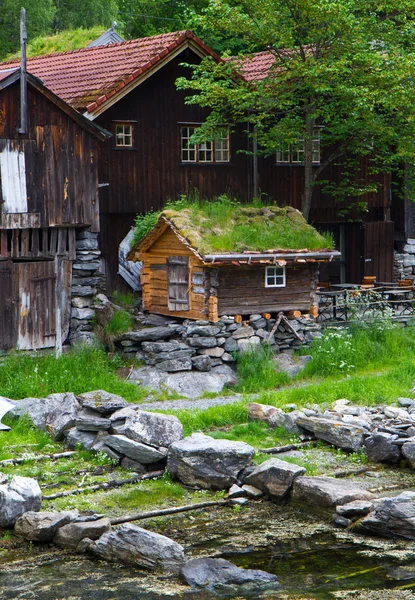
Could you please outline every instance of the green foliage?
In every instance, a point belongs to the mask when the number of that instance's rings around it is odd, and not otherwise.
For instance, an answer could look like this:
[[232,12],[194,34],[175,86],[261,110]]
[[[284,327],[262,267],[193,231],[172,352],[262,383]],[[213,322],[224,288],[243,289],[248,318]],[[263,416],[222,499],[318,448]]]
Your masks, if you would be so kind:
[[[17,50],[20,44],[20,11],[22,4],[13,0],[3,0],[1,4],[0,21],[0,58],[4,58],[8,54]],[[28,39],[49,33],[51,30],[56,8],[53,0],[25,0],[24,5],[26,12],[26,19]]]
[[150,211],[148,213],[142,214],[137,215],[135,222],[134,234],[132,241],[132,246],[139,242],[153,228],[156,225],[160,212]]
[[276,365],[273,359],[273,352],[268,346],[260,346],[256,348],[242,353],[238,353],[237,358],[238,390],[247,393],[254,393],[261,389],[262,390],[274,389],[286,384],[290,383],[291,379],[287,374],[277,371]]
[[106,336],[115,337],[119,335],[128,331],[132,327],[133,321],[131,315],[125,310],[121,309],[114,312],[113,316],[109,322],[104,328],[104,332]]
[[3,418],[2,422],[11,427],[11,431],[1,433],[0,460],[11,458],[16,456],[16,449],[22,449],[26,450],[28,460],[30,460],[30,453],[51,452],[56,452],[60,450],[58,444],[54,443],[47,432],[42,431],[35,427],[28,417],[25,415],[16,420],[8,415],[7,415]]
[[110,357],[101,349],[89,347],[79,347],[57,358],[51,355],[38,356],[32,356],[16,353],[6,357],[0,362],[0,395],[13,399],[19,399],[27,397],[42,397],[55,392],[72,392],[77,394],[98,389],[102,389],[123,396],[126,400],[134,402],[144,397],[145,391],[134,384],[119,380],[115,373],[116,369],[122,366],[122,361],[118,356]]
[[107,28],[111,25],[111,21],[116,17],[117,11],[117,0],[82,0],[82,3],[77,0],[54,0],[56,7],[56,12],[54,22],[54,29],[58,31],[75,28],[90,28],[99,25],[104,26]]
[[136,304],[136,299],[134,293],[130,292],[122,293],[117,290],[112,293],[111,299],[113,303],[124,308],[131,309]]
[[[350,203],[379,187],[375,174],[389,171],[403,162],[414,163],[415,124],[413,103],[414,79],[406,75],[411,72],[415,53],[414,19],[415,7],[413,0],[405,0],[397,6],[395,0],[349,0],[250,0],[211,0],[199,20],[200,25],[228,39],[239,38],[246,52],[267,49],[275,61],[266,78],[252,84],[239,76],[243,59],[216,64],[210,57],[195,66],[188,65],[193,71],[191,79],[180,78],[177,83],[179,89],[189,90],[188,103],[210,108],[212,112],[198,133],[208,139],[214,129],[227,124],[232,126],[249,123],[256,136],[260,152],[267,156],[305,139],[305,172],[302,213],[308,218],[313,191],[318,181],[331,194]],[[315,125],[323,125],[321,132],[323,158],[320,167],[312,167],[312,130]],[[321,181],[321,174],[328,164],[342,163],[342,176],[339,181]],[[360,170],[360,157],[368,157],[368,176]]]

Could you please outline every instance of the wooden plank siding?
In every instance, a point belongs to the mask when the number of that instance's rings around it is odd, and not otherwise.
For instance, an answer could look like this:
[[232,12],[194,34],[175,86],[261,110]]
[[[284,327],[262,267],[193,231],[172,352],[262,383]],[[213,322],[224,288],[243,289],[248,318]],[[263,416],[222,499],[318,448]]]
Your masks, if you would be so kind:
[[[17,220],[22,217],[21,213],[26,213],[31,227],[47,227],[90,226],[93,231],[99,231],[97,152],[99,141],[35,88],[28,86],[28,135],[24,138],[18,133],[19,119],[19,83],[15,82],[0,92],[0,144],[2,175],[2,195],[7,194],[7,198],[0,197],[0,229],[8,228],[11,220]],[[6,187],[4,170],[7,164],[12,167],[16,175]],[[20,181],[24,164],[25,170],[25,182]],[[26,191],[26,198],[17,197]]]
[[300,264],[296,265],[286,264],[286,287],[265,288],[265,265],[243,266],[238,267],[232,266],[219,268],[218,307],[218,316],[239,314],[246,315],[255,313],[297,310],[308,312],[310,305],[311,281],[318,267],[314,264]]
[[391,221],[380,221],[376,222],[369,222],[364,225],[364,276],[376,276],[377,281],[393,281],[393,268],[394,264],[393,257],[394,235],[394,223]]
[[16,300],[14,292],[13,263],[10,261],[0,261],[0,350],[6,350],[14,347],[17,341],[17,334],[16,317],[15,304]]

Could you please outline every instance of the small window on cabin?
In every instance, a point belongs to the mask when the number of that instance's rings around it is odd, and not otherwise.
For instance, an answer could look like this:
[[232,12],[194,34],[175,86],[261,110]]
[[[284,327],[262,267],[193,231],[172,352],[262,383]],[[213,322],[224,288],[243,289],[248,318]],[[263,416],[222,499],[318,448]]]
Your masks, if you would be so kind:
[[284,266],[267,266],[265,272],[265,287],[286,287],[286,275]]
[[197,126],[181,126],[181,161],[184,163],[222,163],[230,161],[230,150],[229,131],[227,127],[223,129],[219,132],[219,136],[216,140],[196,143],[191,141],[192,137],[197,130]]
[[132,125],[122,124],[116,124],[116,135],[115,137],[116,147],[133,147],[133,129]]

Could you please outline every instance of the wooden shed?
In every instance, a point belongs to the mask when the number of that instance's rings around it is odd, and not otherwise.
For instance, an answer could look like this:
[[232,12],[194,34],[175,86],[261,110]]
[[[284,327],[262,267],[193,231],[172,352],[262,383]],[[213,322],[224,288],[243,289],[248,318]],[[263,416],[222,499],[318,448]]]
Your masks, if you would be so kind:
[[22,81],[20,69],[9,69],[0,73],[0,351],[15,348],[26,350],[50,347],[60,347],[69,332],[72,267],[76,254],[76,232],[87,227],[93,232],[99,232],[98,177],[97,147],[109,134],[86,119],[43,85],[40,80],[28,73],[25,77],[27,88],[27,126],[22,129],[22,115],[20,109],[20,88]]
[[[143,262],[141,274],[144,309],[149,312],[191,319],[205,319],[214,322],[222,315],[245,315],[296,310],[315,313],[319,263],[332,260],[340,254],[327,248],[327,240],[306,222],[299,211],[290,207],[282,208],[274,206],[257,208],[239,205],[232,207],[227,218],[218,224],[207,206],[207,211],[201,206],[178,211],[168,210],[161,213],[156,225],[131,251],[129,259]],[[314,247],[311,249],[293,248],[291,243],[303,240]],[[267,242],[274,242],[272,249],[264,247]],[[280,245],[274,244],[280,238]]]

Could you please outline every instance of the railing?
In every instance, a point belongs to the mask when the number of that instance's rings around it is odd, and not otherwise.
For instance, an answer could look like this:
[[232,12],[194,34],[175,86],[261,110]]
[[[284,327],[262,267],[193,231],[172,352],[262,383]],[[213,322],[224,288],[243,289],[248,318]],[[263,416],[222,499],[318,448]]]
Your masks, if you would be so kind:
[[346,284],[342,286],[335,286],[329,291],[318,291],[319,307],[318,322],[323,325],[335,323],[339,325],[362,321],[368,322],[386,320],[406,321],[415,318],[415,294],[413,288],[402,288],[393,284],[366,289],[356,285]]

